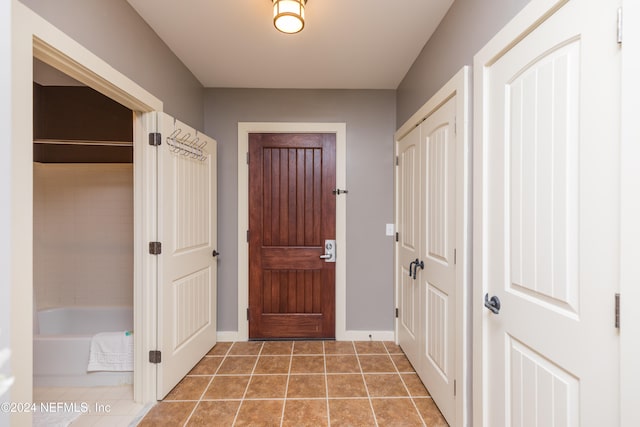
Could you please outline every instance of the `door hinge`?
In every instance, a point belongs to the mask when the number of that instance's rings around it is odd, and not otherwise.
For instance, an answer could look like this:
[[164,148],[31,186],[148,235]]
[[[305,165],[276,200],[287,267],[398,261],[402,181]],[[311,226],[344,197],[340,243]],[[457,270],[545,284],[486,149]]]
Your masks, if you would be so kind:
[[399,316],[399,309],[397,308],[395,308],[395,318],[398,318]]
[[248,307],[246,310],[246,318],[248,322],[250,319],[250,310]]
[[454,117],[454,135],[457,135],[457,117],[458,116]]
[[161,144],[161,134],[159,133],[149,133],[149,145],[154,146],[160,146]]
[[153,255],[157,255],[161,254],[162,249],[161,242],[149,242],[149,254]]
[[246,241],[249,242],[250,238],[250,232],[248,229],[246,232]]
[[399,232],[396,232],[395,235],[395,241],[398,242],[399,242]]
[[249,152],[247,152],[246,155],[246,163],[249,164]]
[[615,328],[620,329],[620,293],[616,293],[615,296],[615,320],[614,322]]
[[149,351],[149,362],[152,363],[157,364],[161,363],[161,351],[155,350],[151,350],[153,351]]
[[458,250],[454,249],[454,266],[457,262],[457,251]]
[[400,157],[396,156],[395,161],[395,165],[398,166],[399,166],[399,158]]
[[622,44],[623,36],[622,37],[623,25],[623,16],[622,9],[620,6],[617,11],[617,42],[618,44]]
[[457,392],[457,382],[458,381],[454,380],[454,389],[453,387],[454,391],[453,389],[454,393],[454,397],[456,396]]

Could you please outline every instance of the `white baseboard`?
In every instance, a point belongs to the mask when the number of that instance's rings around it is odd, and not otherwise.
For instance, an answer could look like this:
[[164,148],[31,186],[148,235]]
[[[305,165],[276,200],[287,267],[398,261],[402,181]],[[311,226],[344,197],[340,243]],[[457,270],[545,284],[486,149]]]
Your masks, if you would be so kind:
[[230,342],[239,341],[239,336],[238,331],[217,331],[217,342]]
[[389,331],[372,331],[350,330],[346,330],[343,337],[340,337],[340,340],[347,341],[370,341],[368,340],[377,341],[395,341],[395,334],[393,330]]
[[[395,341],[395,335],[394,331],[370,331],[348,330],[336,338],[339,341],[367,341],[371,340],[376,341]],[[217,342],[230,342],[239,341],[239,331],[217,331]]]

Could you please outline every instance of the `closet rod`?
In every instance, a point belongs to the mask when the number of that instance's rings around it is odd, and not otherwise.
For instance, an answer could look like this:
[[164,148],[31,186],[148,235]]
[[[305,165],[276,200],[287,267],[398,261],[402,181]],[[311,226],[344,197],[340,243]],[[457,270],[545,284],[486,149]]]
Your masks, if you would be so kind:
[[32,142],[40,144],[67,145],[85,145],[118,146],[133,146],[133,142],[125,141],[109,141],[87,140],[73,140],[51,139],[36,139]]

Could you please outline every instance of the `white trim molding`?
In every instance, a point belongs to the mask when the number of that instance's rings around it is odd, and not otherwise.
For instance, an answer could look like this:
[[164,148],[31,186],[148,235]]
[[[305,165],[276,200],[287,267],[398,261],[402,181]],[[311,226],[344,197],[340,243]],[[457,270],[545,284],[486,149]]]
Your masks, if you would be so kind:
[[[276,122],[238,122],[238,327],[237,340],[242,341],[248,340],[248,322],[246,318],[246,310],[248,306],[248,270],[249,260],[246,233],[248,229],[248,166],[246,158],[250,133],[336,133],[336,188],[346,188],[346,123],[298,123]],[[346,198],[336,198],[336,246],[340,248],[336,262],[336,302],[335,309],[336,315],[335,324],[336,340],[348,340],[346,326]]]
[[373,331],[351,330],[346,330],[341,341],[395,341],[395,331],[392,330],[388,331],[379,330],[381,331]]
[[217,342],[233,342],[240,341],[238,337],[238,331],[218,331],[217,334]]
[[640,83],[637,78],[640,73],[640,58],[638,54],[640,47],[640,3],[636,0],[623,0],[623,40],[621,45],[622,55],[621,158],[621,181],[620,270],[620,348],[621,354],[620,369],[621,391],[621,426],[640,426],[640,413],[637,409],[637,400],[640,395],[640,342],[640,312],[637,308],[640,303],[640,288],[638,284],[640,277],[640,249],[637,244],[640,239],[640,200],[637,196],[637,184],[640,180],[640,169],[638,165],[640,161],[640,123],[637,119],[637,115],[640,110]]

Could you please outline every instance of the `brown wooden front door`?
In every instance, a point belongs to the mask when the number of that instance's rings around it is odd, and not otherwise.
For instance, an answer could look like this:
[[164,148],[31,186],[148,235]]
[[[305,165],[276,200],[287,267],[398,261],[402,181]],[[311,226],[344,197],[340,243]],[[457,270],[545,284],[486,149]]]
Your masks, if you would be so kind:
[[335,196],[332,192],[335,187],[335,163],[336,141],[335,134],[272,134],[249,134],[249,338],[335,338],[335,264],[321,259],[326,239],[335,239]]

